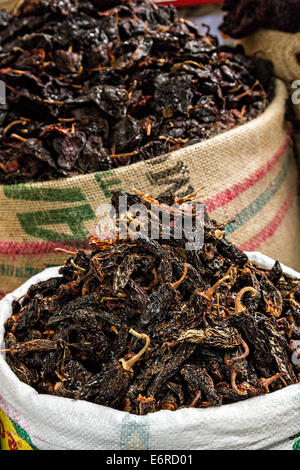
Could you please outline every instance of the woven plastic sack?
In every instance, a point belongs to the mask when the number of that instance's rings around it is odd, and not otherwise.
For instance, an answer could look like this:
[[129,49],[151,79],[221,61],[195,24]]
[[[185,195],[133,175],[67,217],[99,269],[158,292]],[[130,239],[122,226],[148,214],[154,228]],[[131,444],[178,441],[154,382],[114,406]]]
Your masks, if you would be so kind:
[[0,289],[3,293],[12,291],[23,282],[46,267],[62,264],[65,255],[53,252],[56,247],[68,249],[88,247],[88,238],[98,221],[97,210],[100,205],[110,203],[111,190],[119,189],[130,190],[134,187],[155,196],[171,194],[186,195],[204,184],[205,200],[209,214],[220,222],[235,221],[226,226],[226,237],[244,250],[259,250],[293,268],[300,271],[300,245],[299,241],[300,225],[297,172],[295,159],[291,147],[291,139],[284,122],[286,91],[284,84],[278,80],[275,98],[264,113],[255,119],[217,136],[166,155],[113,170],[52,181],[29,184],[0,186]]
[[[142,416],[138,416],[87,402],[47,395],[38,394],[34,389],[23,383],[16,377],[7,364],[4,357],[0,355],[0,433],[3,449],[84,449],[131,450],[136,449],[159,450],[217,449],[300,449],[300,384],[290,386],[267,395],[253,398],[238,403],[203,409],[188,408],[175,411],[161,411]],[[0,345],[3,340],[4,322],[11,314],[11,302],[26,293],[30,285],[57,275],[59,268],[50,268],[35,276],[14,292],[6,296],[0,303]],[[270,268],[275,264],[273,260],[259,253],[250,253],[249,258],[257,265]],[[300,278],[300,274],[283,266],[283,270],[287,273]]]
[[[294,34],[270,30],[262,29],[240,41],[245,49],[246,54],[250,56],[260,57],[273,61],[275,75],[285,81],[288,87],[291,99],[297,90],[292,87],[293,82],[300,81],[300,32]],[[295,139],[299,161],[300,165],[300,133],[295,135]],[[296,104],[294,101],[294,107],[297,118],[300,122],[300,103]],[[296,93],[299,101],[300,94]],[[298,90],[299,88],[300,82],[298,82]]]

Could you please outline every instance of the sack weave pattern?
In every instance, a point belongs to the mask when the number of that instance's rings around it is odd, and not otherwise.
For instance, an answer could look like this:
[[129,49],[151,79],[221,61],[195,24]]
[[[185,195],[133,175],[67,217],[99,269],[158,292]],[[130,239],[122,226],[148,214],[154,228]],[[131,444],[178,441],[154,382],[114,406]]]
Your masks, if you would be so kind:
[[205,141],[154,159],[109,171],[40,183],[0,186],[0,288],[3,293],[11,291],[31,276],[46,267],[63,264],[65,254],[53,252],[56,247],[68,249],[88,248],[89,234],[94,232],[98,220],[97,211],[99,205],[110,203],[111,190],[117,189],[130,190],[134,187],[155,196],[174,193],[178,195],[185,195],[204,185],[205,200],[209,214],[220,222],[235,221],[226,226],[227,238],[246,250],[259,250],[296,269],[300,269],[300,247],[298,235],[300,231],[299,202],[297,195],[297,172],[289,134],[284,122],[286,90],[282,83],[278,81],[276,98],[262,115],[252,121]]
[[[291,97],[295,91],[295,88],[292,88],[292,83],[297,80],[300,80],[300,33],[288,33],[263,29],[239,41],[244,45],[246,55],[264,58],[273,62],[275,75],[286,82]],[[299,162],[300,165],[300,133],[295,135],[295,140]],[[294,104],[294,109],[298,120],[300,121],[300,104]]]

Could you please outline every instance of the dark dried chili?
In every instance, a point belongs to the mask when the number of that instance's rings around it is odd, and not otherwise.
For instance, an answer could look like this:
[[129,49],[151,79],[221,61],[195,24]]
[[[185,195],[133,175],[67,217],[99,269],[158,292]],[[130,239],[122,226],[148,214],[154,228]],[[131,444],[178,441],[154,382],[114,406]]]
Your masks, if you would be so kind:
[[[257,66],[243,55],[242,49],[217,45],[217,40],[206,31],[202,32],[193,24],[179,17],[173,6],[157,6],[149,0],[133,0],[97,2],[77,0],[42,0],[36,3],[25,0],[12,17],[6,12],[0,12],[0,80],[5,82],[7,90],[7,107],[0,110],[0,184],[10,184],[36,180],[46,180],[107,170],[157,156],[195,143],[253,119],[265,110],[270,98],[257,78]],[[266,88],[270,73],[263,81]]]
[[295,33],[300,31],[300,25],[299,21],[300,13],[300,4],[299,0],[225,0],[223,8],[226,12],[223,23],[220,28],[224,32],[234,38],[240,38],[251,34],[257,30],[263,28],[283,31],[289,33]]
[[[180,239],[174,229],[175,218],[186,204],[193,204],[186,215],[195,225],[197,216],[193,205],[198,195],[183,198],[171,197],[158,200],[137,191],[133,194],[115,192],[112,198],[119,230],[127,220],[127,230],[136,219],[130,209],[130,204],[143,203],[147,210],[142,222],[150,221],[154,209],[159,209],[159,238],[153,241],[147,233],[141,238],[131,228],[128,238],[122,238],[119,231],[113,240],[91,239],[92,252],[88,254],[82,251],[74,252],[60,270],[60,276],[33,285],[21,299],[12,303],[13,311],[5,326],[5,335],[7,362],[19,379],[42,393],[48,393],[63,397],[81,399],[137,414],[144,414],[162,409],[175,410],[185,406],[202,408],[230,403],[277,390],[300,381],[300,358],[295,360],[300,332],[300,281],[284,274],[277,261],[271,270],[254,266],[243,252],[226,240],[221,225],[205,216],[204,223],[204,246],[193,249],[186,249],[186,231]],[[170,238],[162,235],[163,214],[170,216]],[[128,203],[124,210],[118,210],[118,199],[126,196]],[[220,261],[211,268],[213,259]]]

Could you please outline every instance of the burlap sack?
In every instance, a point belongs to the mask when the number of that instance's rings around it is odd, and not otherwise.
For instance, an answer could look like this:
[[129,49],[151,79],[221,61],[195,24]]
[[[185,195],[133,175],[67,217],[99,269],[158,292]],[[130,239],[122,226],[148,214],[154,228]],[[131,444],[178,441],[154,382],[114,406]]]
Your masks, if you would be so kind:
[[[250,56],[260,57],[273,61],[275,75],[285,81],[289,89],[291,100],[293,95],[295,96],[296,89],[292,87],[292,83],[300,79],[300,32],[294,34],[270,30],[262,29],[240,41],[244,46],[246,54]],[[300,165],[300,133],[295,135],[296,146]],[[295,112],[298,120],[300,120],[300,103],[294,103]],[[298,99],[299,101],[300,95],[297,92]],[[298,88],[300,84],[299,81]]]
[[0,0],[0,9],[5,9],[12,10],[17,6],[20,1],[21,0]]
[[56,246],[68,249],[76,247],[88,247],[89,233],[93,232],[97,221],[97,208],[102,204],[108,203],[111,195],[110,190],[119,189],[130,190],[134,187],[157,196],[174,192],[178,195],[185,195],[204,184],[205,200],[209,214],[219,221],[237,220],[226,227],[228,238],[245,250],[259,250],[299,271],[300,267],[300,246],[299,242],[300,224],[297,173],[294,156],[290,146],[290,136],[284,124],[286,89],[282,82],[278,81],[275,99],[261,116],[250,122],[208,140],[154,159],[109,171],[40,183],[0,186],[0,289],[4,292],[10,292],[34,274],[49,266],[62,264],[65,254],[53,252]]

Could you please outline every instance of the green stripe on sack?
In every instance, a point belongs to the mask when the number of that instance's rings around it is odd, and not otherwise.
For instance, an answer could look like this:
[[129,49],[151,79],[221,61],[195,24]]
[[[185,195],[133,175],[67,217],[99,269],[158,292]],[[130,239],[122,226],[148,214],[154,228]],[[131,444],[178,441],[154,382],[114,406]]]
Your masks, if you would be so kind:
[[[40,211],[27,213],[19,213],[17,216],[24,231],[28,234],[34,237],[39,237],[45,241],[64,242],[72,240],[76,240],[85,239],[89,234],[88,230],[84,227],[83,222],[89,220],[93,220],[95,215],[90,205],[86,204],[81,206],[44,211]],[[58,225],[60,224],[66,224],[71,229],[72,235],[44,228],[41,226],[50,225]]]
[[288,173],[289,168],[292,162],[293,155],[289,154],[287,159],[283,165],[279,173],[269,186],[252,202],[240,212],[233,217],[237,221],[231,223],[226,226],[226,237],[232,233],[247,223],[265,207],[276,193],[277,193],[285,179]]
[[66,188],[62,189],[29,187],[25,185],[20,184],[18,185],[8,185],[4,186],[4,193],[7,198],[11,199],[15,199],[37,201],[64,202],[80,202],[86,200],[85,196],[82,192],[80,188]]
[[295,442],[293,446],[293,450],[300,450],[300,440],[299,440]]
[[22,427],[11,418],[9,418],[9,419],[14,427],[18,435],[31,446],[33,450],[38,450],[38,448],[33,444],[29,435]]
[[109,187],[112,186],[117,186],[122,184],[121,180],[115,177],[112,179],[107,181],[103,180],[108,176],[114,176],[114,174],[112,170],[106,170],[108,171],[98,172],[94,174],[95,179],[99,185],[104,194],[105,198],[109,198],[112,196],[110,190],[109,192]]
[[17,267],[9,265],[1,264],[0,265],[0,276],[5,277],[28,278],[29,278],[36,274],[40,272],[40,269],[31,267]]

